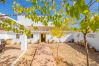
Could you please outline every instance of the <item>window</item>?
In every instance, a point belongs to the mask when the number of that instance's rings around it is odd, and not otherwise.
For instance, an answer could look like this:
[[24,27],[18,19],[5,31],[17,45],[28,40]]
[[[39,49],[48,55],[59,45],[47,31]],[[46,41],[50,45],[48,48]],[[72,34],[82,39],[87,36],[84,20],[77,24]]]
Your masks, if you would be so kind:
[[20,35],[18,34],[16,34],[16,38],[19,39],[20,37]]

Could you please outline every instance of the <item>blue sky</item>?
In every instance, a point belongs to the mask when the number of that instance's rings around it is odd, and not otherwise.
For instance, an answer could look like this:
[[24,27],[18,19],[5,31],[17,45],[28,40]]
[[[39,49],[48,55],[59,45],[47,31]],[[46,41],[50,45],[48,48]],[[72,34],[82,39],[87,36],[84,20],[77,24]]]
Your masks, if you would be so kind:
[[[6,3],[4,4],[0,3],[0,13],[1,13],[9,15],[14,14],[14,12],[12,8],[12,5],[14,0],[6,0]],[[26,0],[17,0],[17,1],[21,6],[26,7],[30,7],[32,4],[30,2],[26,2]],[[17,16],[9,16],[12,18],[16,20],[17,20]],[[61,0],[55,0],[57,4],[59,4]],[[38,4],[41,5],[41,3]]]
[[[0,3],[0,13],[6,14],[11,15],[9,14],[14,14],[14,12],[12,8],[12,5],[14,0],[6,0],[6,3],[4,4]],[[18,3],[21,3],[19,4],[25,7],[27,7],[31,6],[31,3],[30,2],[26,2],[26,0],[17,0]],[[11,18],[16,19],[18,18],[15,16],[10,16]]]
[[[6,0],[6,3],[4,4],[0,3],[0,13],[6,14],[11,15],[9,14],[14,14],[12,7],[12,4],[14,0]],[[31,5],[31,3],[30,2],[26,2],[26,0],[17,0],[18,4],[19,2],[21,6],[22,5],[24,7],[30,7]],[[91,12],[95,12],[97,7],[99,7],[99,3],[95,3],[92,7],[91,9],[90,7]],[[61,0],[55,0],[57,4],[59,4]],[[10,16],[11,18],[16,19],[18,18],[15,16]],[[90,0],[85,0],[86,3],[89,3]],[[58,6],[57,6],[58,8],[60,7]],[[40,4],[40,3],[39,2],[39,4]],[[98,12],[98,11],[97,10],[97,12]]]

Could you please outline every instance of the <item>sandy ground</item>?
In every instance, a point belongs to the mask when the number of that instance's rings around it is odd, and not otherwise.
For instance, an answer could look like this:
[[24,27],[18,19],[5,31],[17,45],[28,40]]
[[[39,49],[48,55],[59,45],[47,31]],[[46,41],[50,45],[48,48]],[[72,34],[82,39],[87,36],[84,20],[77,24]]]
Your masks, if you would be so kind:
[[[86,66],[86,60],[85,51],[84,47],[77,45],[73,43],[65,43],[67,44],[63,43],[60,43],[59,52],[59,56],[64,60],[57,66]],[[90,66],[99,66],[99,52],[96,52],[92,50],[89,50],[89,54]],[[57,45],[55,44],[49,44],[48,47],[49,45],[52,50],[55,57],[56,55],[56,49]]]
[[[44,65],[45,62],[45,64],[48,63],[52,64],[54,63],[50,63],[49,59],[48,61],[44,58],[49,58],[53,59],[54,58],[54,60],[51,60],[55,62],[57,61],[55,60],[56,56],[56,51],[57,43],[53,43],[49,44],[45,43],[46,48],[43,47],[43,49],[39,49],[38,53],[37,54],[34,58],[35,60],[31,62],[32,59],[34,54],[34,50],[35,50],[38,44],[32,44],[30,45],[29,43],[28,49],[26,53],[15,66],[30,66],[31,63],[32,65],[33,66],[50,66],[48,65]],[[86,60],[85,51],[84,47],[77,45],[73,43],[60,43],[59,46],[59,57],[60,57],[62,61],[57,65],[55,66],[86,66]],[[92,50],[89,50],[89,56],[90,66],[99,66],[99,52],[96,52]],[[53,54],[53,56],[49,56],[52,55]],[[52,66],[54,65],[49,65]],[[50,51],[49,49],[50,47]],[[35,65],[36,64],[38,65]],[[41,64],[43,65],[40,65]]]
[[[21,61],[19,61],[14,65],[17,66],[56,66],[56,63],[52,54],[52,52],[49,47],[45,46],[46,45],[39,44],[39,46],[37,46],[37,44],[33,45],[29,45],[28,48],[27,52],[25,54],[20,60]],[[38,47],[37,51],[35,57],[34,54],[36,52],[34,50]],[[33,57],[33,55],[34,56],[34,60]],[[32,60],[33,60],[33,61],[32,62]]]
[[31,62],[36,48],[37,46],[37,44],[31,45],[33,44],[28,44],[28,50],[26,52],[19,60],[14,66],[31,66],[29,65],[33,62]]
[[7,45],[4,52],[2,53],[0,53],[0,66],[10,66],[13,61],[15,61],[16,58],[21,54],[20,47],[15,45]]
[[52,52],[49,47],[44,46],[46,45],[42,45],[38,47],[37,52],[34,58],[34,61],[32,62],[32,66],[56,66],[56,63],[52,54]]

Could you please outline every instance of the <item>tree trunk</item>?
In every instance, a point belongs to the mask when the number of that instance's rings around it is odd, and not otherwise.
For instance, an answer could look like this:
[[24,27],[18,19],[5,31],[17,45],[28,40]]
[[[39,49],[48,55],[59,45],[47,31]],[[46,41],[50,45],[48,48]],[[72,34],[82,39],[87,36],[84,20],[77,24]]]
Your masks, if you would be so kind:
[[86,34],[82,34],[84,35],[84,42],[85,46],[86,56],[87,66],[89,66],[89,57],[88,46],[86,38]]
[[59,43],[57,43],[57,59],[59,56],[58,57],[59,52],[58,54],[59,48]]
[[59,42],[57,44],[57,59],[59,56],[59,48],[60,44],[59,46],[60,41],[59,39]]

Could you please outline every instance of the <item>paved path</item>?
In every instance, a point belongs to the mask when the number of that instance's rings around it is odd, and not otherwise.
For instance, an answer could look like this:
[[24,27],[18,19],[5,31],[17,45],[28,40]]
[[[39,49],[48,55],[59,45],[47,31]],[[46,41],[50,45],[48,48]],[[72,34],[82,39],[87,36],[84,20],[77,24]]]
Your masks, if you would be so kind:
[[53,57],[52,52],[49,47],[48,47],[44,45],[40,45],[37,50],[37,52],[32,63],[32,66],[56,66],[56,62],[55,62]]

